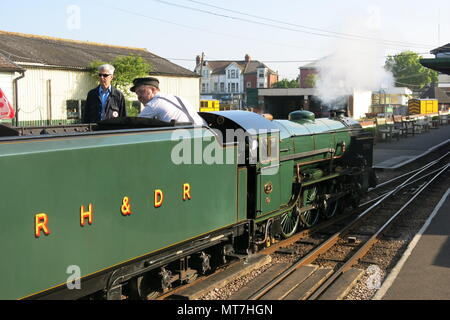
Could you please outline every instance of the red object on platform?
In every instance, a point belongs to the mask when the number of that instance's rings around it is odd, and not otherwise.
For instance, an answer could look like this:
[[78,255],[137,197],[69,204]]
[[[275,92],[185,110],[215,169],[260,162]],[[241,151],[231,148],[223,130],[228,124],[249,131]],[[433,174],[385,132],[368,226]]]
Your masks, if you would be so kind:
[[11,119],[15,117],[15,113],[14,110],[9,102],[6,97],[1,88],[0,89],[0,119]]

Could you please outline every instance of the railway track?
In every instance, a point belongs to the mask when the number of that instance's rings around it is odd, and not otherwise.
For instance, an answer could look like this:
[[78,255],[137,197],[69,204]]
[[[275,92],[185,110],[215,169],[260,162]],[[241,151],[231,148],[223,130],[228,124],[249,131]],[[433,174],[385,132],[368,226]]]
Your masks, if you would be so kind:
[[[439,161],[415,172],[413,175],[362,212],[350,223],[330,236],[319,245],[297,261],[282,271],[272,280],[264,285],[249,296],[247,300],[268,299],[291,299],[296,297],[291,294],[301,283],[295,281],[294,273],[298,273],[298,280],[302,281],[306,274],[310,274],[315,270],[305,270],[301,273],[300,268],[322,259],[318,264],[323,264],[323,261],[335,262],[335,266],[327,270],[317,283],[313,284],[308,292],[303,292],[298,298],[315,300],[320,299],[331,285],[361,259],[377,241],[380,237],[417,197],[427,190],[434,181],[450,168],[448,163],[437,169],[431,170],[435,173],[424,184],[419,183],[425,177],[430,177],[428,172],[415,181],[417,189],[402,200],[391,201],[388,207],[380,211],[373,210],[385,202],[394,194],[407,186],[412,186],[412,182],[418,175],[435,166]],[[371,233],[365,228],[366,222],[361,229],[362,219],[368,219],[369,215],[372,215],[377,212],[376,221],[371,220],[370,227],[377,226]],[[350,239],[360,240],[357,246],[346,246],[346,239],[343,244],[338,242],[346,237]],[[336,258],[336,252],[342,253],[342,247],[351,248],[343,261],[341,258]],[[295,285],[288,288],[285,282],[290,282]],[[270,292],[280,292],[279,296]],[[282,289],[278,289],[280,285]]]
[[[326,299],[328,290],[338,283],[340,279],[353,272],[352,266],[357,265],[378,240],[406,209],[438,179],[449,170],[448,159],[449,151],[435,160],[428,162],[420,168],[416,168],[382,183],[378,187],[371,190],[365,202],[360,205],[356,212],[347,212],[324,222],[317,226],[300,232],[290,238],[273,244],[260,253],[269,255],[275,253],[283,255],[303,251],[302,257],[293,263],[277,263],[262,273],[259,280],[254,279],[240,290],[232,294],[227,298],[244,300],[275,299]],[[159,298],[162,299],[176,295],[179,288]],[[342,251],[346,251],[345,258],[335,258],[336,252],[342,255]],[[388,200],[393,198],[397,200],[385,204]],[[372,226],[373,230],[367,231],[368,225]],[[289,246],[296,246],[296,249],[290,249]],[[370,218],[371,222],[363,222]],[[386,208],[380,210],[381,205]]]
[[[359,209],[350,211],[348,210],[328,220],[323,221],[319,224],[313,227],[301,231],[289,238],[279,242],[274,243],[269,247],[261,251],[265,254],[270,254],[274,253],[281,248],[293,244],[334,225],[345,225],[350,223],[354,216],[360,214],[360,210],[365,209],[371,204],[381,200],[386,197],[387,197],[390,192],[397,190],[396,192],[402,189],[413,185],[413,184],[423,180],[438,172],[440,168],[425,173],[418,177],[417,177],[420,173],[450,156],[450,152],[448,152],[443,155],[419,168],[407,172],[401,175],[397,176],[378,185],[377,187],[370,189],[363,203],[359,205]],[[394,183],[401,183],[396,187],[391,187]]]
[[[444,159],[448,158],[450,152],[446,152],[446,153],[436,159],[426,163],[426,164],[421,167],[414,169],[383,182],[379,184],[374,188],[370,188],[368,194],[364,203],[360,205],[360,207],[372,203],[381,199],[389,193],[393,189],[392,184],[396,183],[400,185],[404,188],[417,182],[418,181],[423,180],[429,177],[435,173],[439,171],[439,169],[434,170],[414,179],[410,179],[409,177],[430,167],[438,163]],[[402,184],[407,180],[409,181],[405,184]]]

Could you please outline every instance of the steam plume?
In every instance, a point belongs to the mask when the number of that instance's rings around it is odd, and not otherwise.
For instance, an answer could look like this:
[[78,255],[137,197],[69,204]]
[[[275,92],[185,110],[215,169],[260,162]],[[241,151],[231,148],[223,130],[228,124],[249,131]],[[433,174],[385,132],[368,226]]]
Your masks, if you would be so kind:
[[[385,90],[393,86],[394,81],[392,74],[383,68],[384,60],[384,49],[381,43],[374,40],[357,40],[337,39],[335,46],[334,53],[318,61],[317,66],[319,73],[319,77],[316,83],[316,93],[323,103],[332,105],[335,104],[345,96],[352,95],[354,91],[377,91],[381,89]],[[379,35],[379,10],[376,8],[372,8],[372,14],[364,21],[353,21],[351,26],[344,28],[343,33],[356,34],[362,35],[373,38]]]

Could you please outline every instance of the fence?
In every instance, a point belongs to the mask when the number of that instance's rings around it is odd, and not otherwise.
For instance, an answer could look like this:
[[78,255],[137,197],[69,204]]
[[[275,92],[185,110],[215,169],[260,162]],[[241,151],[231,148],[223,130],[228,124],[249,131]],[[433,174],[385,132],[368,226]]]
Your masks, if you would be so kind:
[[[28,127],[41,126],[58,125],[79,124],[81,123],[81,119],[62,119],[60,120],[37,120],[19,121],[17,126],[20,127]],[[5,121],[0,121],[0,124],[5,124],[13,126],[16,126],[15,121],[7,120],[3,120]]]

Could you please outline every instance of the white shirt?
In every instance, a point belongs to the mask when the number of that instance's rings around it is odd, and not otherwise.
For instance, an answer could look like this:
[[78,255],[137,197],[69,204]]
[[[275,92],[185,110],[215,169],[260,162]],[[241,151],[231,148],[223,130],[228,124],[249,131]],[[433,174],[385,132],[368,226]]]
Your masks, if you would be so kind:
[[172,120],[179,122],[191,122],[195,125],[206,125],[206,123],[198,114],[189,102],[184,99],[179,97],[183,105],[182,106],[176,97],[172,95],[168,95],[157,93],[145,106],[144,110],[139,114],[139,117],[154,118],[162,121],[169,122]]

